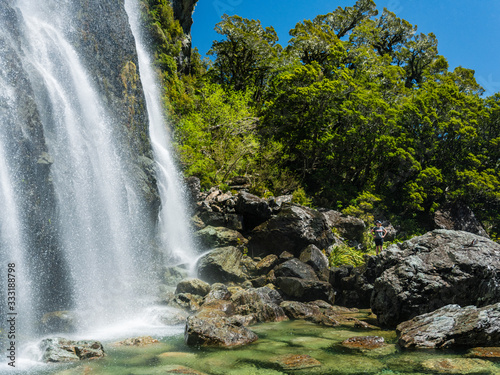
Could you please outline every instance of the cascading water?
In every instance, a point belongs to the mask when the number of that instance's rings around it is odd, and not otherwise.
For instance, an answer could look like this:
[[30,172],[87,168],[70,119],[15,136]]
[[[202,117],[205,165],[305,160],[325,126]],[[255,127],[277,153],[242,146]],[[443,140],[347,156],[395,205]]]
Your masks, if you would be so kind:
[[172,155],[169,136],[163,114],[161,103],[161,97],[156,74],[153,69],[144,41],[140,25],[140,13],[138,7],[137,0],[125,0],[125,5],[131,28],[135,38],[139,64],[140,77],[143,84],[149,119],[151,140],[157,163],[157,175],[162,205],[159,218],[159,232],[160,242],[165,249],[169,249],[169,261],[194,265],[195,253],[185,208],[186,207],[184,194]]
[[[151,204],[144,202],[143,189],[138,182],[136,157],[124,137],[124,125],[116,116],[116,110],[96,87],[96,80],[90,76],[85,62],[71,37],[75,31],[72,1],[0,0],[0,206],[0,254],[2,262],[0,286],[0,329],[5,332],[5,318],[8,309],[6,273],[8,264],[14,263],[16,271],[16,308],[20,315],[16,335],[27,341],[52,332],[40,323],[56,311],[69,311],[70,319],[59,324],[69,323],[80,334],[123,321],[136,319],[153,306],[156,299],[158,259],[163,258],[172,263],[191,263],[195,259],[183,203],[182,190],[168,144],[169,140],[162,114],[159,91],[149,60],[141,41],[136,5],[128,0],[127,8],[137,43],[140,64],[140,78],[145,89],[151,142],[155,156],[158,189],[162,203],[157,231],[151,218]],[[156,245],[164,252],[162,257],[153,251]],[[0,343],[5,344],[5,338],[0,331]]]

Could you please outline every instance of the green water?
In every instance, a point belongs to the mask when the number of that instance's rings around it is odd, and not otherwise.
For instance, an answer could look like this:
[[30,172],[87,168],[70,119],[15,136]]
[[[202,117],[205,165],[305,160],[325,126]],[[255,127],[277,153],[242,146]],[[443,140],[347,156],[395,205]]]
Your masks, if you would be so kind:
[[[185,345],[182,334],[165,338],[158,338],[160,343],[142,347],[117,347],[109,343],[103,343],[108,355],[103,359],[69,365],[55,364],[45,369],[44,374],[73,375],[108,374],[113,375],[139,375],[181,373],[185,374],[244,375],[317,374],[468,374],[500,374],[500,363],[479,359],[467,358],[466,353],[435,351],[401,351],[395,346],[396,336],[394,331],[387,331],[376,328],[369,330],[361,330],[346,326],[332,328],[320,326],[306,321],[289,321],[277,323],[269,323],[252,326],[251,329],[258,334],[259,340],[252,344],[236,349],[191,348]],[[388,344],[384,347],[372,350],[352,350],[339,345],[343,340],[355,336],[374,336],[382,336]],[[285,369],[276,360],[282,356],[290,354],[307,355],[320,362],[319,366],[299,370]],[[192,369],[189,373],[186,368]]]

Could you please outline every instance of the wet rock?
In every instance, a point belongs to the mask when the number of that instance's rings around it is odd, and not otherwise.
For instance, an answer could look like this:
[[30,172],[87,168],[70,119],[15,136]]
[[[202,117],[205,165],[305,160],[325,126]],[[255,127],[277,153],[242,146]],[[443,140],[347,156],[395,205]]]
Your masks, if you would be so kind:
[[196,315],[201,318],[208,318],[222,316],[232,316],[236,311],[235,305],[231,301],[225,300],[215,300],[203,304],[202,308],[200,310]]
[[163,281],[165,285],[171,286],[175,286],[182,280],[188,277],[188,272],[186,268],[181,266],[176,266],[172,267],[166,267],[163,271]]
[[187,293],[178,293],[180,294],[175,294],[173,298],[169,303],[170,306],[191,312],[199,311],[202,301],[202,297],[198,295]]
[[301,251],[310,244],[314,244],[321,249],[327,248],[334,239],[331,229],[329,228],[324,215],[317,211],[309,208],[296,205],[292,205],[287,207],[282,208],[279,213],[253,229],[249,235],[250,239],[248,245],[249,250],[255,256],[264,256],[268,254],[280,254],[284,251],[288,251],[295,256],[299,256]]
[[115,343],[114,346],[134,346],[141,347],[159,343],[160,342],[156,339],[155,339],[150,336],[141,336],[143,337],[138,337],[126,339],[122,341]]
[[479,359],[457,358],[448,358],[432,359],[422,362],[422,366],[425,370],[440,374],[493,374],[498,372],[497,368],[490,362]]
[[206,318],[202,319],[196,316],[190,316],[186,322],[185,335],[184,335],[186,344],[192,346],[234,347],[246,345],[257,340],[257,335],[245,327],[233,321],[226,317]]
[[485,306],[500,301],[500,245],[486,238],[463,231],[436,230],[397,245],[392,245],[373,261],[372,267],[363,274],[370,279],[376,278],[371,298],[371,307],[381,325],[392,327],[398,323],[437,309],[448,304]]
[[383,337],[377,336],[355,336],[357,337],[352,337],[345,340],[340,344],[343,346],[352,349],[369,349],[367,350],[375,349],[383,347],[387,345]]
[[295,301],[284,301],[280,306],[282,307],[286,314],[291,319],[301,319],[313,322],[317,324],[331,327],[338,326],[342,320],[342,317],[329,308],[323,310],[314,303],[303,303]]
[[106,356],[105,355],[104,349],[101,343],[97,341],[73,341],[62,338],[49,338],[41,341],[39,347],[42,353],[42,362],[71,362],[86,359],[94,359]]
[[500,303],[480,308],[473,306],[469,306],[462,308],[458,305],[448,305],[433,312],[421,315],[402,323],[397,326],[398,342],[402,348],[438,349],[442,348],[490,346],[492,344],[500,344]]
[[320,367],[322,365],[319,361],[308,355],[292,354],[288,354],[272,359],[272,362],[276,363],[282,370],[299,370],[316,367]]
[[236,246],[245,245],[248,241],[242,234],[237,231],[223,227],[216,227],[208,226],[200,230],[195,233],[195,237],[202,246],[206,248],[211,248],[232,246]]
[[182,280],[178,285],[175,292],[176,294],[181,293],[188,293],[204,297],[209,293],[211,288],[209,284],[199,279],[192,278]]
[[185,179],[185,186],[187,190],[187,196],[191,202],[196,202],[200,199],[201,195],[201,184],[200,179],[194,176],[190,176]]
[[211,283],[242,282],[246,280],[246,277],[240,269],[240,264],[243,254],[238,248],[230,246],[213,250],[208,254],[201,258],[198,263],[198,273],[200,278]]

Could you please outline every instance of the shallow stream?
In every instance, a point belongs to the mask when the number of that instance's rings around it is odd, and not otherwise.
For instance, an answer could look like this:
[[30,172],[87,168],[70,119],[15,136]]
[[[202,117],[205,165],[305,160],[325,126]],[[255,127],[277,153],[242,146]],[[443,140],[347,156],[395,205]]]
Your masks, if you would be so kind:
[[[247,375],[312,374],[489,374],[500,374],[500,362],[474,358],[470,358],[466,352],[434,351],[402,351],[396,347],[396,332],[376,328],[370,329],[357,329],[351,326],[326,327],[305,321],[287,321],[278,323],[267,323],[249,327],[260,336],[255,343],[236,349],[190,348],[184,343],[182,327],[172,331],[170,336],[156,337],[160,342],[142,347],[128,346],[116,346],[111,342],[103,341],[107,355],[104,359],[81,362],[77,364],[51,364],[37,369],[36,374],[79,375],[101,374],[126,375],[179,374]],[[380,336],[384,338],[387,345],[376,349],[350,349],[342,346],[341,342],[353,336]],[[298,365],[290,355],[301,356],[302,360],[297,362],[306,367],[286,367]],[[362,312],[356,316],[372,323],[368,318],[369,312]]]

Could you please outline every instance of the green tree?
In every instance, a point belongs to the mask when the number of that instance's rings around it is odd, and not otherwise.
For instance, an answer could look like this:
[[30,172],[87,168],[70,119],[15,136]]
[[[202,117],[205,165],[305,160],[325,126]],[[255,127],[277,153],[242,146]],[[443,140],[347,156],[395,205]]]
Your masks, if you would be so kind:
[[224,15],[221,22],[216,25],[215,29],[218,34],[225,36],[224,40],[214,42],[208,54],[216,57],[209,73],[213,81],[218,83],[226,88],[241,91],[254,90],[254,98],[259,99],[270,73],[275,66],[281,50],[275,30],[271,27],[264,28],[258,20],[251,20],[236,16],[230,16]]
[[176,139],[186,174],[199,177],[205,187],[221,184],[236,175],[243,175],[247,174],[251,160],[258,151],[258,143],[255,133],[256,121],[249,107],[250,93],[224,90],[217,84],[205,84],[196,95],[195,104],[195,110],[181,118],[176,134]]

